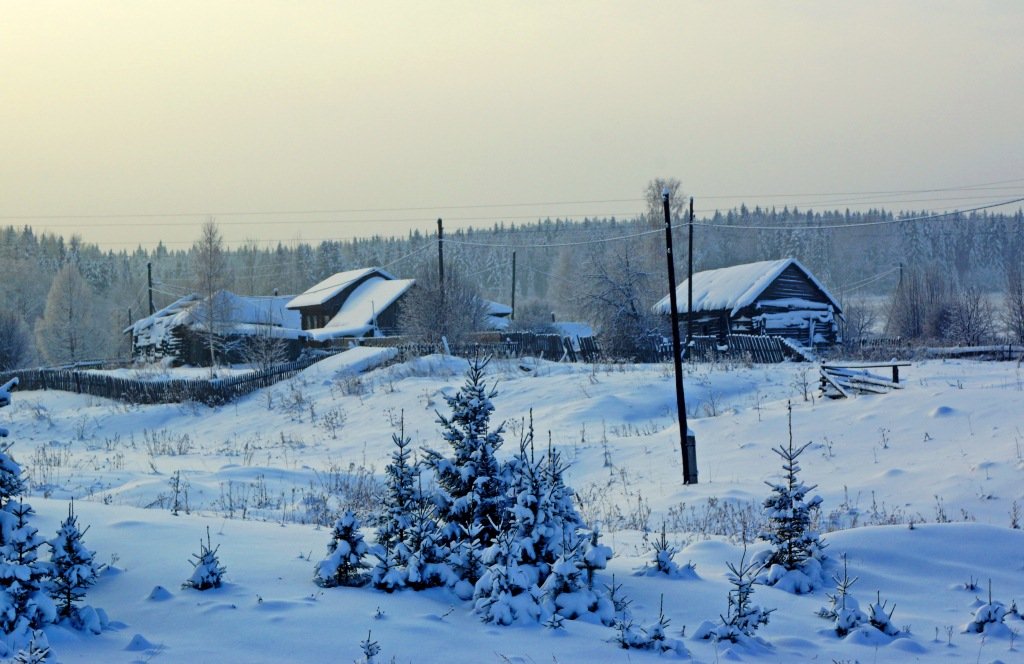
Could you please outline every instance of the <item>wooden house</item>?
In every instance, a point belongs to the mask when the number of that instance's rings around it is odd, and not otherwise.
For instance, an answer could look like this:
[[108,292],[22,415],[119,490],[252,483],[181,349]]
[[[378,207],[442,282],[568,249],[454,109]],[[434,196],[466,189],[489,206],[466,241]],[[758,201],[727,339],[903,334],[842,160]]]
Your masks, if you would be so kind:
[[335,339],[374,336],[394,336],[398,329],[398,302],[416,282],[410,279],[398,279],[377,266],[337,273],[313,286],[287,303],[287,308],[299,313],[301,317],[301,326],[310,341],[326,342]]
[[[700,272],[693,275],[693,336],[762,335],[784,337],[807,347],[832,345],[841,341],[837,319],[843,316],[838,302],[818,279],[795,258],[759,262]],[[686,330],[689,280],[685,280],[677,288],[676,293],[681,329]],[[668,315],[670,311],[670,299],[667,295],[652,308],[657,313]]]
[[301,353],[303,332],[299,329],[299,316],[284,307],[292,296],[242,296],[223,290],[217,292],[213,297],[214,315],[209,314],[210,303],[196,293],[182,297],[152,314],[133,323],[124,332],[131,335],[133,357],[143,360],[171,359],[175,363],[205,366],[210,362],[207,326],[212,322],[215,328],[215,351],[222,361],[229,363],[246,362],[247,345],[253,337],[277,339],[280,346],[282,359],[293,360]]

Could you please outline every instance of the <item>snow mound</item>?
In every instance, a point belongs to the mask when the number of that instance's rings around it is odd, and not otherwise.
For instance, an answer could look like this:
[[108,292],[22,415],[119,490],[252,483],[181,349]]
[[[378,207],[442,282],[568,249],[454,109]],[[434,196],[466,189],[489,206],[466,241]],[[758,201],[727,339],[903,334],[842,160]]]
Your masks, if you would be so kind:
[[157,584],[152,590],[146,598],[152,601],[165,601],[173,598],[173,594],[164,587]]
[[148,640],[140,634],[135,634],[131,639],[129,643],[125,646],[124,650],[131,651],[142,651],[154,649],[159,647]]

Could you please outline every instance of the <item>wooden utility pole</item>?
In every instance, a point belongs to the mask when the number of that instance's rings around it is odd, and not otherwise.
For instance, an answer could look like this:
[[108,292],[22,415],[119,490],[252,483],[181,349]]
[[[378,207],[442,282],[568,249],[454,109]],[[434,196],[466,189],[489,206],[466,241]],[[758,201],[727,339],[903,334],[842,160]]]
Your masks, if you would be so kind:
[[147,261],[147,271],[148,293],[149,314],[153,315],[155,312],[153,297],[153,291],[152,268],[151,263]]
[[512,278],[511,301],[511,320],[515,321],[515,303],[516,281],[516,251],[513,250],[512,255]]
[[443,247],[443,222],[441,218],[437,218],[437,225],[438,249],[438,268],[439,282],[442,294],[444,290],[444,270]]
[[444,274],[443,243],[443,222],[441,218],[437,218],[437,225],[438,249],[439,311],[441,327],[440,333],[443,342],[447,334],[446,323],[447,325],[445,303]]
[[678,419],[679,423],[683,476],[684,484],[697,484],[697,477],[695,437],[688,429],[682,371],[678,305],[677,300],[673,250],[669,192],[667,188],[662,192],[666,238],[666,253],[668,273],[670,304],[670,317],[672,325],[673,345],[673,356]]
[[686,346],[686,358],[692,359],[691,355],[693,347],[693,278],[693,236],[694,204],[693,197],[690,197],[689,202],[688,229],[688,296],[687,323]]

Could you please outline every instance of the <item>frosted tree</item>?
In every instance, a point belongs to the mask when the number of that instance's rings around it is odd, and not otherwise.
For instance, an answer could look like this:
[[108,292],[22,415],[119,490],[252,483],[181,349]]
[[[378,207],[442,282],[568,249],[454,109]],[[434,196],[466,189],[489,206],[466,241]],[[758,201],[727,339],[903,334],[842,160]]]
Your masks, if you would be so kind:
[[195,560],[190,562],[193,567],[193,572],[189,579],[184,583],[183,587],[204,591],[209,589],[218,588],[222,585],[226,568],[220,564],[218,555],[219,545],[213,548],[210,535],[209,528],[207,526],[207,542],[200,542],[200,554],[191,554]]
[[31,507],[19,498],[18,502],[10,501],[3,511],[4,520],[2,526],[3,544],[0,548],[0,629],[8,638],[8,645],[22,647],[30,642],[34,630],[56,621],[56,607],[46,591],[47,581],[51,573],[50,566],[39,560],[39,549],[46,542],[29,520],[34,513]]
[[199,323],[204,335],[209,356],[212,372],[217,363],[218,338],[230,314],[228,302],[221,294],[228,284],[230,267],[226,257],[223,238],[213,218],[208,218],[202,226],[200,238],[194,243],[191,254],[194,268],[193,275],[194,286],[204,301],[204,306],[197,308],[200,319]]
[[445,536],[449,542],[456,541],[464,530],[479,526],[479,537],[482,544],[487,545],[493,541],[503,517],[505,485],[496,453],[502,444],[503,425],[490,429],[490,417],[494,410],[492,400],[497,394],[496,390],[486,387],[484,380],[485,371],[490,359],[477,356],[470,361],[464,385],[454,396],[445,398],[452,414],[447,417],[437,413],[445,441],[450,445],[454,456],[448,457],[428,449],[426,463],[433,469],[439,490],[437,497],[440,518],[446,529]]
[[[9,452],[10,445],[0,447],[0,520],[4,519],[3,514],[7,512],[7,508],[13,498],[22,494],[25,488],[21,467],[14,461]],[[18,378],[12,378],[0,387],[0,408],[7,406],[11,401],[11,391],[18,383]],[[9,434],[7,429],[0,427],[0,438],[6,438]],[[0,539],[0,544],[4,543]]]
[[672,578],[697,578],[693,563],[680,565],[675,561],[675,557],[679,552],[678,548],[669,542],[666,531],[666,526],[663,521],[660,536],[651,543],[651,560],[637,573],[652,576],[662,575]]
[[69,504],[68,515],[61,524],[56,537],[48,542],[51,549],[50,563],[52,576],[49,593],[56,604],[58,619],[67,619],[76,629],[81,629],[86,625],[77,605],[84,599],[87,589],[96,583],[99,566],[94,561],[95,553],[84,546],[83,538],[89,527],[80,530],[72,504]]
[[96,359],[107,351],[102,343],[108,338],[103,304],[72,261],[63,266],[54,279],[46,299],[46,303],[42,318],[37,321],[35,328],[37,345],[45,360],[52,364],[65,364],[87,359]]
[[360,530],[359,521],[351,511],[346,511],[336,522],[332,530],[332,538],[328,545],[328,557],[316,564],[314,580],[321,587],[360,586],[366,582],[366,565],[362,560],[369,550]]
[[810,443],[794,449],[792,431],[792,408],[789,404],[789,443],[787,447],[780,446],[772,450],[782,458],[784,475],[781,482],[765,482],[773,490],[764,503],[764,513],[768,522],[766,530],[758,535],[773,546],[761,555],[757,562],[769,570],[763,582],[767,585],[776,586],[798,594],[809,592],[822,584],[822,563],[825,559],[823,551],[824,545],[812,527],[813,518],[821,503],[821,498],[817,496],[808,498],[808,494],[816,487],[803,484],[799,479],[800,466],[797,459]]

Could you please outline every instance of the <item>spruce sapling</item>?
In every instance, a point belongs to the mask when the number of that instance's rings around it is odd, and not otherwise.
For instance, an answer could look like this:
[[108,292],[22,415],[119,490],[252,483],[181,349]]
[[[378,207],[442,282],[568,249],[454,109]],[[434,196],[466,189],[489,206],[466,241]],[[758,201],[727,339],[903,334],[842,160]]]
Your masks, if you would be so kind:
[[195,561],[189,561],[193,568],[193,572],[189,579],[182,584],[182,588],[191,588],[202,591],[221,587],[226,569],[220,562],[218,556],[219,546],[212,547],[209,527],[207,527],[207,539],[205,543],[200,540],[200,554],[191,554]]

